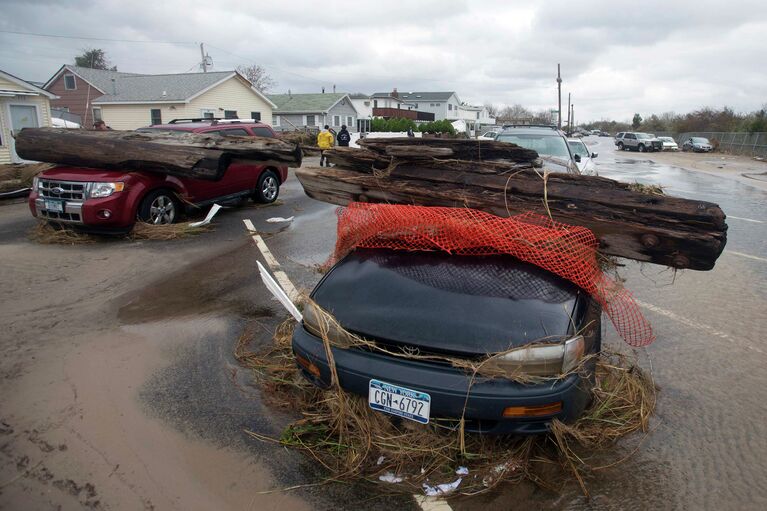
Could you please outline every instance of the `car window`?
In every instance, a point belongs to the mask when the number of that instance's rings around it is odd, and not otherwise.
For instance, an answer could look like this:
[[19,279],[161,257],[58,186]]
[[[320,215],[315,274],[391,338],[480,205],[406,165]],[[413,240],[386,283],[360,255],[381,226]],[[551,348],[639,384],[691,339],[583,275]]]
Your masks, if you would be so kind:
[[252,127],[251,129],[254,135],[264,137],[268,137],[272,138],[274,137],[273,132],[269,129],[265,127]]
[[502,133],[497,136],[496,141],[514,143],[522,147],[534,150],[541,155],[552,156],[565,159],[570,160],[571,156],[564,139],[560,136],[552,134],[526,134]]
[[568,145],[570,146],[571,151],[575,156],[575,154],[579,155],[583,158],[588,158],[590,155],[588,149],[584,143],[580,141],[568,141]]
[[634,139],[636,138],[634,134],[625,134],[623,138],[628,139]]
[[230,129],[222,129],[220,132],[221,135],[226,136],[249,136],[249,134],[245,129],[241,128],[232,128]]

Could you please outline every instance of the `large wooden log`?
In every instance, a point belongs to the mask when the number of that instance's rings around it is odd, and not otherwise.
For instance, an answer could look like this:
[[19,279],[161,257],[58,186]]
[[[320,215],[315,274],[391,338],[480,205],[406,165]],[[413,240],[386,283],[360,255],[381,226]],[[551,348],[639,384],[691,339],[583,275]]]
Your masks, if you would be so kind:
[[303,154],[297,145],[275,139],[260,137],[228,137],[191,133],[166,132],[94,131],[48,128],[25,128],[16,137],[15,144],[16,152],[24,159],[58,164],[130,171],[135,170],[158,172],[185,177],[213,180],[220,179],[233,160],[250,161],[254,164],[300,166]]
[[[538,158],[538,154],[534,151],[509,143],[475,139],[412,138],[384,138],[362,139],[357,143],[364,148],[382,155],[393,155],[395,151],[397,157],[404,158],[421,159],[426,151],[431,152],[430,156],[440,159],[456,159],[474,161],[504,160],[514,162],[531,162]],[[435,149],[441,149],[443,154],[434,154]]]
[[537,171],[523,170],[506,174],[491,174],[479,172],[452,172],[443,168],[400,164],[387,175],[376,175],[339,168],[322,168],[306,167],[296,170],[296,174],[309,197],[344,206],[352,201],[474,208],[504,217],[529,211],[547,215],[549,211],[554,220],[589,228],[599,240],[601,251],[606,254],[675,267],[702,270],[710,270],[724,248],[727,228],[724,213],[713,203],[646,194],[630,190],[627,185],[606,178],[549,174],[545,182]]

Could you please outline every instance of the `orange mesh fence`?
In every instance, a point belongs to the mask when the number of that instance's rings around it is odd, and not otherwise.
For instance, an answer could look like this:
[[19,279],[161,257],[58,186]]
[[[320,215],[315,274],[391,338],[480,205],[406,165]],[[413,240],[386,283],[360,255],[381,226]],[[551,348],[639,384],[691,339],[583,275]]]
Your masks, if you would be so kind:
[[597,263],[597,239],[589,229],[557,222],[536,214],[529,213],[503,218],[474,209],[358,203],[352,203],[338,211],[337,240],[332,262],[336,262],[355,248],[384,248],[418,251],[440,250],[459,255],[476,255],[509,254],[523,261],[533,264],[574,283],[593,296],[601,305],[622,338],[631,346],[645,346],[653,342],[655,338],[650,324],[644,317],[630,292],[602,272]]

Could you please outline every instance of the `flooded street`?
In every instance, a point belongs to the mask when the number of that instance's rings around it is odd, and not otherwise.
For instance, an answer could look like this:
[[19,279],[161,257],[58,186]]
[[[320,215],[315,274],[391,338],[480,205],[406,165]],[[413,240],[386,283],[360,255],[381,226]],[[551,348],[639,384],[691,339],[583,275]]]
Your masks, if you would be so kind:
[[[286,314],[259,281],[255,265],[260,256],[241,223],[250,218],[291,280],[301,289],[311,289],[321,275],[314,268],[325,261],[335,243],[335,207],[307,198],[292,175],[276,206],[264,208],[242,207],[221,212],[213,232],[178,242],[112,242],[75,246],[38,245],[25,237],[35,222],[23,203],[0,205],[0,272],[4,286],[0,290],[0,394],[0,509],[281,509],[419,509],[412,498],[380,495],[370,488],[344,484],[312,486],[325,478],[314,462],[299,453],[251,439],[245,429],[275,437],[294,415],[265,406],[250,374],[237,364],[232,353],[245,324],[257,329],[259,342],[266,343]],[[668,162],[677,155],[616,152],[611,138],[586,138],[596,153],[599,175],[624,181],[663,185],[668,194],[717,202],[728,216],[728,246],[711,272],[674,271],[658,266],[628,262],[620,271],[656,330],[657,342],[636,354],[661,389],[657,413],[648,436],[634,435],[588,461],[601,469],[585,474],[591,500],[584,499],[577,481],[566,480],[558,493],[526,483],[476,498],[450,501],[452,509],[764,509],[767,505],[767,425],[763,386],[767,378],[767,207],[767,190],[732,171],[722,176],[680,168]],[[611,326],[604,326],[606,347],[623,345]],[[274,216],[297,217],[290,225],[266,223]],[[767,170],[765,163],[754,162],[755,170]],[[297,485],[295,490],[269,492]],[[688,155],[710,160],[712,155]]]

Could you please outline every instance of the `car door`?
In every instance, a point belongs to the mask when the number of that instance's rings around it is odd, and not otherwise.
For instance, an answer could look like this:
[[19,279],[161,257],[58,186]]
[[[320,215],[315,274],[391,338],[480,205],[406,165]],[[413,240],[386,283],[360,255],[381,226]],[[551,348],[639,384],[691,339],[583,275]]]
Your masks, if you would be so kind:
[[[259,176],[263,168],[263,165],[256,165],[250,162],[246,163],[235,162],[229,165],[224,177],[220,183],[221,186],[219,195],[228,195],[242,192],[255,190]],[[250,132],[244,127],[229,127],[217,130],[220,135],[226,137],[239,137],[243,136],[250,137],[254,135],[262,136],[266,136],[266,133],[260,133]],[[270,136],[272,133],[266,128],[264,128]]]
[[636,135],[632,133],[629,133],[625,134],[623,139],[624,145],[624,147],[629,148],[627,149],[632,149],[637,147],[636,139]]

